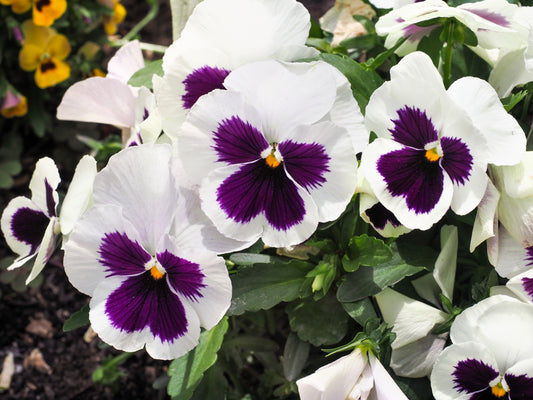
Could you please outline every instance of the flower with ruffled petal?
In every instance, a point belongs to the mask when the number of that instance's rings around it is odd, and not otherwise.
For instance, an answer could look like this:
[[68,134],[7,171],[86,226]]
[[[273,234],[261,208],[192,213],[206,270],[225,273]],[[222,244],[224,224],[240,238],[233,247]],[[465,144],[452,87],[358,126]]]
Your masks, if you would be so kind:
[[373,93],[366,109],[365,123],[368,129],[375,132],[378,137],[363,153],[361,168],[377,199],[405,226],[412,229],[427,229],[442,218],[450,206],[455,213],[463,215],[475,208],[483,197],[488,179],[485,171],[488,163],[509,165],[516,163],[525,151],[525,136],[515,119],[506,113],[490,85],[480,79],[468,77],[457,80],[446,92],[441,78],[428,56],[423,53],[416,52],[407,56],[397,65],[391,69],[391,81],[384,84]]
[[63,15],[66,10],[67,6],[67,0],[33,0],[33,22],[35,25],[48,27],[52,25],[54,21]]
[[366,142],[368,135],[361,125],[352,124],[350,120],[361,117],[354,99],[344,91],[349,89],[349,84],[339,72],[328,64],[321,62],[306,64],[284,64],[274,61],[265,61],[246,65],[232,72],[225,80],[226,90],[216,90],[200,98],[191,110],[178,139],[178,151],[183,164],[193,184],[199,184],[202,208],[222,234],[235,239],[249,241],[262,238],[266,245],[281,247],[297,244],[308,238],[315,230],[319,222],[334,220],[342,213],[353,195],[356,182],[356,153],[349,132],[362,133],[359,142]]
[[199,97],[217,88],[224,88],[223,82],[229,72],[247,63],[271,59],[289,61],[316,56],[318,51],[305,46],[310,27],[310,15],[302,4],[294,0],[204,0],[197,5],[181,33],[181,37],[167,49],[163,58],[164,77],[154,77],[154,90],[163,120],[163,128],[166,134],[175,139],[187,112]]
[[521,302],[508,296],[499,295],[490,297],[465,310],[455,319],[450,331],[450,336],[453,343],[442,352],[435,363],[431,377],[431,383],[433,394],[436,400],[468,399],[529,399],[533,398],[533,342],[523,338],[533,330],[533,305]]
[[0,4],[5,5],[10,5],[13,12],[19,14],[21,14],[29,10],[32,6],[32,0],[0,0]]
[[385,400],[407,400],[406,396],[400,389],[380,362],[371,351],[366,351],[356,348],[353,352],[340,358],[335,361],[320,368],[314,373],[296,381],[301,400],[337,400],[341,399],[352,400],[364,400],[368,399]]
[[30,21],[26,21],[22,27],[24,35],[24,43],[19,55],[19,63],[22,69],[26,71],[35,71],[35,83],[41,88],[46,88],[57,84],[67,79],[70,75],[70,66],[64,61],[70,52],[70,45],[66,37],[61,34],[57,34],[55,30],[45,27],[36,25]]
[[57,110],[57,119],[109,124],[122,128],[123,143],[125,147],[136,144],[155,142],[161,131],[161,123],[153,94],[145,87],[138,88],[128,85],[128,81],[134,73],[145,66],[141,49],[138,41],[132,41],[121,47],[110,60],[108,66],[108,73],[106,77],[92,77],[76,83],[67,89]]
[[4,98],[1,105],[0,109],[1,115],[6,118],[10,118],[24,116],[27,112],[27,101],[26,97],[9,89],[8,89]]
[[[76,224],[64,248],[65,271],[70,281],[77,289],[91,297],[89,317],[93,328],[106,343],[125,351],[135,351],[144,347],[153,358],[172,359],[181,356],[197,345],[201,327],[209,329],[216,325],[224,315],[230,304],[231,296],[231,283],[223,259],[205,247],[207,242],[219,239],[220,234],[201,222],[197,215],[190,215],[187,200],[187,192],[178,186],[175,175],[177,165],[169,145],[142,145],[128,148],[111,157],[108,164],[95,178],[93,194],[94,204]],[[236,250],[237,246],[223,250]]]
[[96,162],[91,156],[85,156],[80,161],[77,167],[68,191],[61,207],[61,213],[57,213],[59,196],[56,190],[60,180],[58,171],[52,159],[46,157],[39,160],[29,185],[32,195],[31,199],[20,196],[13,199],[4,210],[1,219],[1,228],[8,245],[19,256],[9,268],[13,269],[21,266],[32,258],[36,257],[32,270],[26,282],[30,282],[41,272],[54,250],[59,234],[68,235],[75,221],[89,205],[92,188],[92,181],[96,173]]

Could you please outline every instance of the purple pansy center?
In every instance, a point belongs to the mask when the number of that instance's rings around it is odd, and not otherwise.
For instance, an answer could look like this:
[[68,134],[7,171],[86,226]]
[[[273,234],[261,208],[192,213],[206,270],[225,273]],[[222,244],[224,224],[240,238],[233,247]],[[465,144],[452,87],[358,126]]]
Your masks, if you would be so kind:
[[391,211],[384,207],[382,204],[378,202],[373,206],[365,211],[373,226],[378,229],[383,230],[388,222],[395,228],[401,226],[401,224]]
[[528,246],[530,247],[525,248],[527,255],[525,259],[527,267],[528,266],[533,266],[533,246]]
[[55,210],[56,203],[53,194],[54,194],[54,190],[48,182],[48,181],[45,177],[45,187],[46,201],[48,216],[53,217],[57,216],[56,213],[56,208]]
[[204,281],[204,276],[198,264],[177,256],[166,250],[153,257],[136,241],[130,239],[126,233],[112,232],[104,235],[98,252],[100,256],[99,261],[108,273],[107,277],[114,276],[120,276],[125,278],[121,284],[106,298],[105,311],[113,327],[128,333],[138,332],[148,327],[151,333],[163,342],[170,342],[184,335],[189,327],[184,305],[179,295],[196,302],[203,297],[202,290],[205,286]]
[[231,71],[222,68],[206,66],[194,70],[187,76],[183,82],[185,88],[185,92],[182,96],[183,107],[186,109],[190,109],[202,95],[204,95],[216,89],[225,89],[223,83],[225,79]]
[[303,143],[287,140],[276,143],[269,143],[259,129],[237,116],[233,116],[222,121],[214,133],[214,149],[218,156],[218,161],[233,165],[239,165],[239,169],[224,180],[217,190],[217,202],[228,217],[239,223],[247,223],[257,216],[263,214],[271,226],[278,230],[287,230],[303,221],[306,212],[304,201],[299,192],[298,185],[310,192],[326,183],[325,175],[329,170],[330,159],[323,145],[316,143]]
[[524,290],[527,294],[532,302],[533,300],[533,279],[528,277],[523,277],[521,280],[522,286]]
[[424,111],[414,107],[405,106],[397,111],[398,118],[392,121],[395,125],[390,131],[394,140],[405,147],[382,155],[377,161],[377,170],[385,180],[387,189],[392,196],[399,197],[404,197],[408,208],[418,214],[428,213],[436,206],[444,190],[444,173],[446,173],[453,183],[463,185],[469,178],[473,163],[473,159],[466,144],[457,138],[443,137],[439,138],[438,132],[431,120]]
[[[517,375],[506,373],[501,377],[500,373],[489,365],[480,360],[468,358],[457,363],[452,374],[453,376],[454,388],[459,393],[470,394],[469,400],[480,400],[499,399],[504,400],[529,399],[533,399],[533,377],[524,374],[516,376]],[[502,384],[503,379],[507,385]],[[500,376],[500,380],[496,379]]]
[[12,234],[18,241],[23,242],[31,246],[30,254],[33,254],[39,248],[50,219],[43,212],[26,207],[22,207],[13,214],[10,225]]

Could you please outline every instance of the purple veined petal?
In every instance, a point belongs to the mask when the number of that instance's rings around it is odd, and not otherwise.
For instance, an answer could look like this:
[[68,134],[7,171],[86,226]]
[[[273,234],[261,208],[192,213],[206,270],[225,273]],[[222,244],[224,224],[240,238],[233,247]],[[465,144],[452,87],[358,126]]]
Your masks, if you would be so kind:
[[524,276],[521,280],[522,287],[529,297],[530,301],[532,301],[533,303],[533,278],[525,277]]
[[223,83],[225,79],[231,71],[223,68],[214,67],[206,66],[201,67],[194,70],[187,76],[183,82],[185,88],[185,92],[182,96],[183,108],[190,109],[200,97],[216,89],[225,89]]
[[533,266],[533,246],[528,246],[530,247],[525,248],[527,255],[525,259],[526,263],[526,265],[531,266]]
[[142,331],[145,327],[149,327],[152,334],[157,337],[163,342],[170,342],[184,335],[187,331],[188,324],[184,307],[178,296],[171,292],[166,279],[154,279],[148,271],[140,275],[128,277],[119,287],[110,294],[105,303],[105,312],[109,318],[113,327],[129,333]]
[[[411,24],[403,28],[403,36],[408,37],[408,41],[413,43],[419,41],[423,38],[430,35],[432,31],[441,25],[436,24],[422,27],[415,24]],[[423,1],[425,0],[418,0]]]
[[434,142],[438,140],[438,132],[431,120],[427,115],[426,112],[415,107],[404,106],[406,107],[397,110],[398,119],[392,120],[394,124],[394,128],[390,129],[393,139],[403,145],[423,150],[426,144]]
[[467,145],[458,138],[441,137],[441,142],[443,156],[441,162],[442,167],[447,173],[454,184],[459,184],[464,185],[470,176],[473,164],[473,158]]
[[217,190],[217,202],[228,217],[239,223],[247,223],[263,211],[268,222],[277,230],[287,230],[302,221],[306,212],[303,200],[299,194],[296,184],[288,177],[283,168],[277,167],[273,168],[268,166],[265,161],[262,159],[252,163],[244,165],[236,172],[227,178]]
[[21,207],[11,216],[10,225],[10,234],[17,240],[25,243],[31,247],[29,254],[36,252],[39,248],[45,232],[50,220],[43,212],[27,207]]
[[444,187],[444,177],[439,163],[430,161],[426,158],[424,150],[418,150],[407,148],[393,151],[385,154],[380,157],[377,164],[377,170],[386,181],[387,189],[392,196],[401,196],[405,198],[408,208],[418,214],[422,214],[430,212],[438,202],[442,194]]
[[373,226],[376,228],[381,230],[385,228],[386,224],[389,223],[394,227],[398,227],[402,225],[401,224],[391,211],[386,208],[379,202],[373,206],[365,211]]
[[505,373],[505,380],[509,388],[509,392],[511,400],[524,400],[533,398],[533,376],[530,374],[526,374],[516,375],[509,373]]
[[503,27],[508,28],[511,26],[511,22],[506,19],[504,15],[498,13],[487,9],[469,9],[465,7],[466,10],[486,20]]
[[121,276],[136,275],[145,272],[145,264],[152,258],[150,254],[144,250],[139,243],[128,238],[127,234],[116,231],[110,233],[106,233],[102,239],[99,251],[100,257],[98,261],[105,267],[108,273],[107,277],[117,275]]
[[280,142],[278,148],[283,157],[283,162],[287,172],[297,183],[308,191],[322,185],[326,180],[324,177],[325,173],[330,171],[329,166],[330,157],[326,152],[324,146],[318,143],[297,143],[290,140]]
[[220,122],[214,136],[215,145],[213,147],[218,155],[218,161],[224,162],[231,164],[245,163],[257,160],[261,156],[261,152],[266,149],[269,145],[262,133],[256,128],[247,122],[244,121],[237,116],[233,116]]
[[51,217],[55,217],[57,216],[56,211],[56,203],[54,197],[54,190],[50,184],[49,184],[47,179],[45,177],[45,184],[46,202],[48,215]]
[[167,273],[169,286],[176,292],[180,294],[192,301],[197,301],[204,296],[200,290],[206,286],[203,282],[205,277],[203,273],[201,272],[199,264],[195,263],[174,255],[168,251],[164,251],[163,253],[157,253],[157,259],[165,269]]
[[[490,388],[489,383],[499,375],[499,372],[495,370],[490,366],[482,361],[475,359],[468,358],[468,359],[459,361],[455,366],[453,374],[454,389],[456,389],[459,393],[478,394],[485,393],[486,389],[490,394]],[[477,397],[471,396],[471,399],[481,399],[485,397]]]

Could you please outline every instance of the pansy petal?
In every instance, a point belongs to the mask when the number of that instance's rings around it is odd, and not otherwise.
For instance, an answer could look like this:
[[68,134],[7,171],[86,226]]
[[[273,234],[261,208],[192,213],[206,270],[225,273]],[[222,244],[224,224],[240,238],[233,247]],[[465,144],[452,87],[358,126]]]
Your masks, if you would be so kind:
[[35,170],[30,181],[29,186],[32,193],[32,201],[42,209],[49,217],[56,216],[56,208],[59,197],[56,190],[60,182],[60,178],[58,170],[53,160],[47,157],[43,157],[36,163]]
[[509,392],[512,396],[512,398],[520,398],[524,399],[533,398],[533,358],[528,360],[524,360],[517,363],[510,368],[505,373],[505,380],[509,388]]
[[61,231],[63,235],[69,234],[75,223],[88,207],[92,199],[92,194],[93,184],[97,171],[96,161],[93,157],[86,155],[81,159],[76,167],[71,183],[62,204],[60,214],[60,221]]
[[58,222],[56,218],[52,218],[49,223],[46,229],[38,252],[33,266],[29,276],[27,277],[26,282],[26,286],[34,279],[39,275],[52,255],[56,247],[56,241],[57,235],[56,231]]
[[[261,115],[264,123],[271,127],[272,132],[268,132],[267,137],[268,142],[279,142],[289,137],[287,130],[300,124],[310,124],[319,120],[331,109],[336,97],[336,89],[335,78],[330,69],[319,63],[315,64],[313,68],[308,68],[305,73],[295,74],[278,62],[270,60],[246,65],[232,72],[226,79],[224,84],[227,89],[240,92],[249,101],[253,99],[253,104]],[[270,79],[263,79],[266,75]]]
[[144,67],[144,61],[140,45],[138,40],[134,40],[125,44],[125,45],[121,47],[109,61],[107,78],[116,79],[126,84],[133,74]]
[[523,301],[533,304],[533,269],[532,269],[515,276],[506,283],[506,287],[510,289],[513,293]]
[[[130,147],[111,157],[106,168],[97,175],[94,182],[94,205],[105,204],[113,204],[122,206],[124,214],[136,227],[147,250],[153,255],[161,236],[168,231],[175,213],[175,206],[178,196],[177,191],[168,188],[175,188],[175,181],[171,171],[171,160],[172,154],[171,147],[167,145],[147,145]],[[130,171],[136,171],[135,175]],[[145,221],[150,221],[149,225]]]
[[19,255],[24,256],[36,253],[40,245],[49,222],[49,217],[33,202],[29,199],[21,196],[12,199],[2,213],[1,224],[2,232],[7,243],[11,250]]
[[67,57],[70,52],[71,48],[67,38],[63,34],[58,34],[53,36],[47,45],[46,52],[49,56],[62,61]]
[[376,398],[386,400],[408,400],[408,399],[395,382],[377,358],[370,352],[369,353],[368,357],[374,380],[374,387]]
[[35,81],[38,87],[42,89],[53,86],[68,79],[70,76],[71,69],[69,64],[56,58],[52,58],[45,62],[46,63],[41,63],[40,67],[35,71]]
[[498,256],[496,262],[494,265],[497,273],[502,277],[511,278],[528,270],[533,267],[533,247],[525,247],[514,239],[504,227],[500,225],[499,229],[497,245],[498,249]]
[[489,238],[495,236],[496,232],[495,226],[498,222],[497,217],[497,211],[500,195],[493,183],[489,179],[484,196],[478,206],[470,243],[470,251],[473,252],[478,245]]
[[437,335],[430,334],[418,340],[401,347],[394,349],[391,356],[390,366],[398,376],[413,378],[419,378],[429,376],[433,368],[434,363],[446,344],[447,334]]
[[133,126],[135,122],[135,98],[130,88],[124,83],[114,79],[109,79],[98,77],[92,77],[80,82],[74,83],[66,92],[57,110],[57,119],[109,124],[124,128]]
[[19,64],[22,69],[26,71],[32,71],[36,69],[40,66],[40,61],[43,53],[43,49],[30,43],[23,46],[19,54]]
[[454,344],[446,348],[440,355],[434,365],[431,377],[431,385],[433,394],[437,400],[468,400],[472,398],[473,393],[480,392],[488,389],[490,394],[489,383],[499,375],[500,371],[497,363],[489,348],[479,343],[473,342],[467,342],[459,344]]

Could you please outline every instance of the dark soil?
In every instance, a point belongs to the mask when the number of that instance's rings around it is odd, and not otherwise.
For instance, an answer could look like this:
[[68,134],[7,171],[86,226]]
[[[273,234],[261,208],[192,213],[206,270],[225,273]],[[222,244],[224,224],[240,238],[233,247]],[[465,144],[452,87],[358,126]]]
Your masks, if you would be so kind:
[[[88,327],[84,327],[68,332],[62,332],[63,324],[72,314],[82,308],[90,300],[70,285],[61,265],[61,254],[56,254],[42,273],[44,282],[37,288],[29,288],[23,292],[17,292],[9,285],[0,283],[0,370],[8,353],[14,354],[15,370],[9,389],[0,393],[1,400],[38,399],[104,399],[167,399],[166,389],[154,389],[152,385],[158,378],[164,379],[169,362],[151,359],[144,351],[136,352],[119,367],[123,374],[113,385],[104,386],[93,382],[92,375],[107,357],[117,356],[122,353],[108,347],[95,336],[89,342],[83,339]],[[166,0],[160,0],[159,16],[141,31],[142,41],[168,46],[171,42],[170,6]],[[18,183],[11,192],[0,191],[0,212],[8,201],[17,195],[27,195],[27,185],[36,160],[25,160],[24,170],[17,179]],[[121,35],[127,33],[148,11],[148,3],[135,0],[122,0],[128,12],[126,21],[119,27]],[[302,0],[316,21],[333,4],[335,0]],[[0,237],[0,260],[12,253]],[[31,354],[38,351],[43,356],[35,362],[28,361]]]

